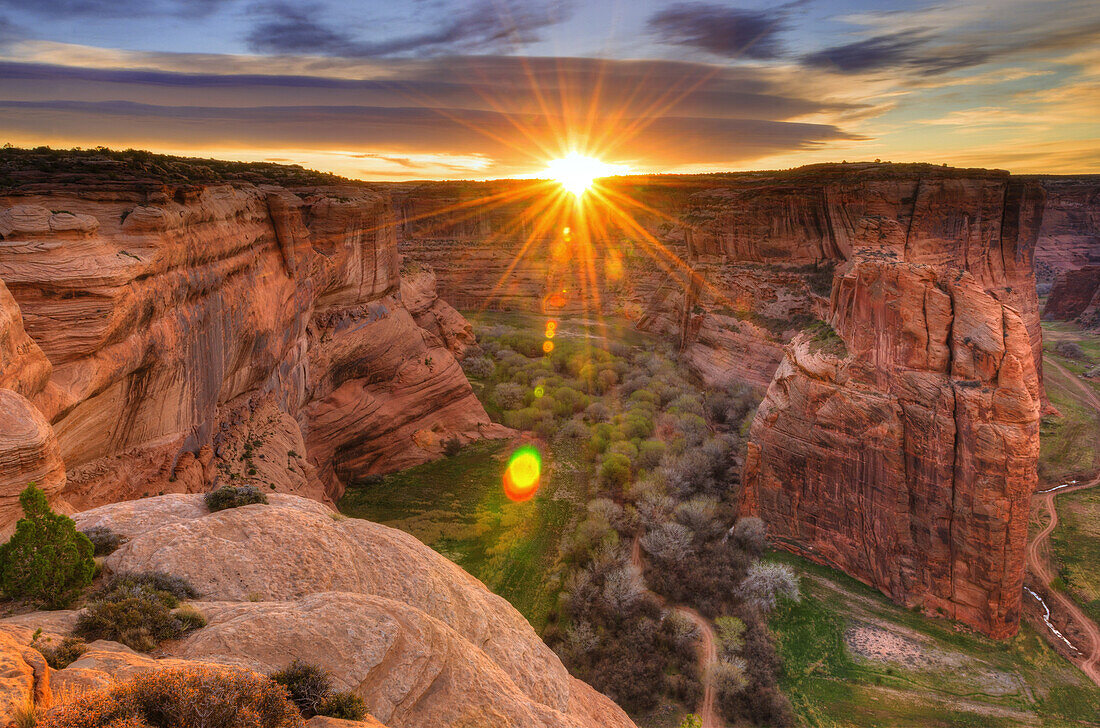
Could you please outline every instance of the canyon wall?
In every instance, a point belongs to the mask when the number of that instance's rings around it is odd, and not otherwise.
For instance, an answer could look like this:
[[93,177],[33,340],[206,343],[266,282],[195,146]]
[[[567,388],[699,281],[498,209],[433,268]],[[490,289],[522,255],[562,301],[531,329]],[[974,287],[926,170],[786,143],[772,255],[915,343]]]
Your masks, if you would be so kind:
[[413,465],[439,455],[441,438],[454,434],[465,440],[502,433],[487,417],[454,358],[472,339],[467,323],[430,291],[431,280],[413,280],[407,306],[389,198],[359,186],[290,189],[260,182],[182,184],[143,180],[29,184],[0,197],[0,441],[0,522],[9,526],[16,514],[15,495],[31,479],[45,485],[52,498],[71,510],[161,492],[204,491],[218,484],[253,483],[264,489],[337,499],[348,479]]
[[1042,313],[1044,319],[1069,321],[1074,320],[1089,328],[1100,327],[1100,299],[1097,295],[1097,285],[1100,280],[1100,176],[1084,176],[1071,178],[1039,178],[1047,193],[1047,203],[1036,251],[1036,274],[1041,286],[1050,293]]

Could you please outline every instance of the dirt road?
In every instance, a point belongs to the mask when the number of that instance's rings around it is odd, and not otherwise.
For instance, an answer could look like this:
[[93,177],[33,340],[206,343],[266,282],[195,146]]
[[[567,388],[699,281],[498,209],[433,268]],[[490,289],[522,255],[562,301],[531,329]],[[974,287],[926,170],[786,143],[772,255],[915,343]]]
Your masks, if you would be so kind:
[[[1048,524],[1027,544],[1026,557],[1027,567],[1044,586],[1049,586],[1053,578],[1046,556],[1049,537],[1058,525],[1058,515],[1055,503],[1056,496],[1100,485],[1100,475],[1092,480],[1049,492],[1036,493],[1034,502],[1048,513]],[[1047,588],[1047,594],[1063,609],[1069,614],[1074,623],[1087,638],[1089,644],[1074,644],[1083,655],[1074,661],[1091,680],[1100,686],[1100,627],[1088,617],[1074,601],[1060,591]],[[1056,369],[1073,382],[1083,394],[1086,401],[1100,413],[1100,399],[1089,385],[1081,381],[1070,371],[1054,360],[1046,358],[1043,363]]]
[[[723,728],[723,723],[718,713],[716,702],[716,689],[710,674],[710,667],[718,661],[716,633],[710,621],[693,609],[682,605],[671,605],[671,608],[691,620],[700,629],[699,662],[700,672],[702,676],[704,691],[696,712],[701,721],[701,728]],[[635,536],[632,542],[631,553],[631,562],[639,571],[643,571],[642,552],[639,536]],[[660,595],[650,592],[662,603],[666,602]]]

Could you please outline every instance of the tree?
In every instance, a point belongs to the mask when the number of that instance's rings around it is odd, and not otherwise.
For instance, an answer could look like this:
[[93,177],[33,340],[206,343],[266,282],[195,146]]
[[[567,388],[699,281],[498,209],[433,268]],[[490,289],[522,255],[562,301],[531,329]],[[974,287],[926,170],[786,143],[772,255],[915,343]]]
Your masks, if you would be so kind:
[[51,511],[45,493],[32,483],[19,496],[25,517],[18,521],[15,533],[7,543],[0,547],[0,588],[6,596],[14,598],[30,598],[52,609],[67,607],[85,586],[90,584],[95,568],[92,542],[83,534],[78,532],[71,518]]
[[800,601],[799,579],[788,565],[772,562],[756,562],[749,567],[748,574],[741,584],[740,588],[742,597],[765,613],[775,610],[780,596],[795,601]]
[[700,717],[695,714],[687,714],[677,728],[701,728],[702,723]]

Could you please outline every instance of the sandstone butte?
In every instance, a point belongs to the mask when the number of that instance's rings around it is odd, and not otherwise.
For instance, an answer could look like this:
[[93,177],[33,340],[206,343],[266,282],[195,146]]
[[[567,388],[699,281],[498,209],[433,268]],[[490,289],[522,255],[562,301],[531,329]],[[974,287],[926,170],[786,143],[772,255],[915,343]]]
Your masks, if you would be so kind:
[[[104,640],[93,642],[85,654],[63,670],[51,670],[28,644],[38,628],[45,638],[59,639],[70,630],[78,614],[74,611],[36,612],[0,621],[0,719],[9,719],[12,709],[33,695],[39,706],[149,670],[198,663],[269,674],[298,657],[319,665],[331,674],[336,688],[361,695],[372,718],[391,728],[430,726],[451,728],[633,728],[634,724],[612,701],[569,675],[560,661],[515,609],[457,566],[403,532],[363,520],[339,517],[326,505],[302,497],[274,494],[267,505],[256,504],[210,514],[198,494],[172,494],[103,506],[75,515],[78,527],[107,526],[126,541],[103,565],[112,572],[159,570],[187,578],[202,595],[194,604],[208,618],[208,625],[180,641],[161,646],[155,658]],[[318,721],[313,728],[342,728],[343,724]]]
[[250,182],[174,185],[151,179],[108,183],[34,184],[0,199],[0,528],[9,530],[18,515],[17,494],[28,481],[36,481],[58,507],[68,511],[163,492],[203,492],[219,484],[253,483],[264,489],[334,501],[350,478],[406,467],[439,456],[443,437],[458,436],[462,441],[505,434],[486,415],[455,359],[474,340],[468,322],[435,294],[431,274],[419,273],[403,282],[389,197],[358,186],[297,189]]

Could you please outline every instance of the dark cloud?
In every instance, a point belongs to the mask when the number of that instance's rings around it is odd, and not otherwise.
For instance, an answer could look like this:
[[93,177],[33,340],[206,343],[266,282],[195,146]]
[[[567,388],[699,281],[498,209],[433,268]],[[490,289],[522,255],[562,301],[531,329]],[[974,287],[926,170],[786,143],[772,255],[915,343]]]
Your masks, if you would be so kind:
[[648,29],[666,43],[688,46],[729,58],[775,59],[781,55],[783,49],[778,35],[785,29],[786,11],[784,7],[766,10],[751,10],[704,3],[678,3],[656,13],[647,20]]
[[927,74],[937,74],[982,64],[990,60],[993,51],[979,47],[958,48],[935,43],[926,31],[910,31],[881,35],[846,44],[829,47],[802,57],[803,64],[812,67],[828,69],[844,73],[859,73],[891,69],[908,69]]
[[518,44],[537,40],[541,29],[565,20],[572,7],[566,2],[554,2],[545,6],[533,7],[520,0],[477,0],[452,13],[450,19],[423,32],[376,41],[364,40],[323,20],[325,9],[319,4],[295,4],[280,2],[253,6],[260,20],[246,35],[246,40],[252,50],[263,53],[323,55],[356,58],[389,56],[412,52],[440,53],[496,47],[505,44]]
[[575,110],[582,122],[591,110],[599,117],[622,114],[627,116],[670,115],[722,118],[750,118],[779,121],[815,114],[861,112],[863,107],[805,98],[789,91],[759,72],[683,62],[481,56],[386,61],[384,80],[336,78],[322,76],[191,73],[130,69],[102,69],[0,61],[0,78],[9,98],[28,100],[64,99],[90,101],[107,99],[164,105],[268,105],[277,99],[294,98],[297,104],[320,106],[422,106],[426,108],[488,110],[519,115],[545,112],[541,98]]
[[223,6],[236,1],[233,0],[0,0],[0,6],[49,18],[68,16],[120,17],[166,15],[185,16],[199,16],[206,15]]

